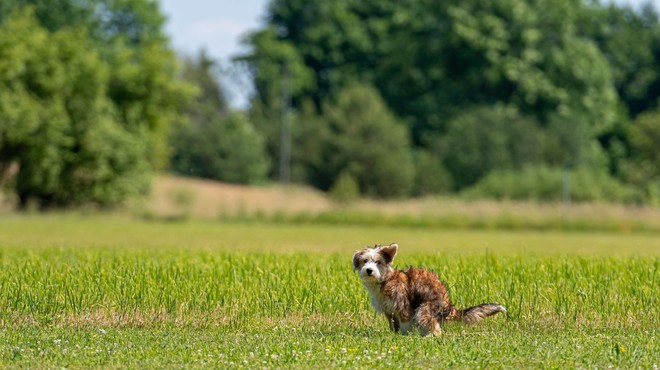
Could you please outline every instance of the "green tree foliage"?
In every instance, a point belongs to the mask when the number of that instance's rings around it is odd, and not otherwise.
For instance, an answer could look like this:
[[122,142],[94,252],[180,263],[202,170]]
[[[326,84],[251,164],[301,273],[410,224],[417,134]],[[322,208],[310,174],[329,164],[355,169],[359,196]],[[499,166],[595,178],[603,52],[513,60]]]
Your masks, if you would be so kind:
[[234,113],[224,116],[218,115],[203,123],[192,123],[175,129],[172,136],[173,155],[171,163],[172,170],[182,175],[206,178],[236,183],[253,184],[263,182],[266,176],[267,164],[264,153],[262,140],[248,120],[242,114]]
[[[47,1],[43,2],[21,1],[3,2],[3,6],[14,11],[0,14],[0,112],[0,168],[23,207],[32,201],[42,207],[59,207],[88,203],[113,205],[130,196],[143,194],[147,191],[151,172],[163,167],[167,157],[166,141],[169,124],[180,119],[179,108],[189,95],[189,88],[176,80],[176,59],[157,29],[163,23],[154,1],[106,2]],[[138,11],[141,3],[151,4],[151,19]],[[129,29],[143,29],[140,39],[130,37]],[[133,22],[118,22],[125,17]],[[105,31],[103,25],[115,24]]]
[[[561,167],[527,166],[520,170],[497,170],[490,173],[475,185],[465,190],[462,194],[468,198],[485,198],[544,201],[559,201],[563,199],[564,193],[564,180],[566,175]],[[588,168],[577,168],[568,174],[568,188],[570,200],[580,202],[604,202],[639,203],[641,198],[638,191],[609,176],[606,172],[593,170]]]
[[39,21],[40,25],[48,30],[53,31],[72,25],[83,26],[83,28],[87,28],[94,16],[94,12],[96,7],[99,2],[95,0],[91,0],[83,2],[76,2],[68,0],[3,0],[0,4],[0,23],[4,21],[17,11],[28,6],[32,8],[36,17]]
[[[320,115],[321,119],[305,119],[305,124],[294,125],[294,149],[313,136],[313,124],[321,135],[327,135],[330,110],[326,109],[327,102],[338,97],[345,88],[357,84],[372,85],[395,116],[400,118],[410,135],[417,173],[412,192],[419,194],[468,187],[493,170],[520,169],[532,162],[561,167],[565,164],[621,175],[620,167],[632,153],[628,133],[629,118],[656,105],[659,94],[658,72],[660,29],[657,12],[649,5],[636,12],[629,8],[577,0],[498,0],[486,2],[477,0],[408,2],[389,0],[339,0],[328,2],[305,0],[271,0],[268,9],[267,25],[245,39],[253,50],[241,59],[253,72],[256,88],[252,112],[259,131],[264,135],[270,156],[279,157],[279,131],[285,70],[289,72],[293,107],[299,118]],[[293,160],[302,179],[326,190],[344,169],[330,162],[321,170],[319,163],[327,163],[323,145],[308,145],[303,158]],[[316,144],[329,140],[316,138]]]
[[490,172],[497,169],[519,169],[529,163],[541,163],[544,156],[545,137],[538,124],[534,119],[520,114],[515,108],[498,105],[490,107],[477,107],[457,116],[450,122],[447,133],[439,140],[437,149],[452,177],[456,189],[460,189],[473,184]]
[[22,12],[0,26],[0,163],[5,171],[17,165],[18,171],[12,184],[23,206],[34,199],[41,207],[60,206],[93,202],[103,205],[116,203],[127,196],[144,193],[147,188],[150,165],[146,161],[149,151],[148,131],[135,130],[116,123],[114,107],[105,95],[109,82],[109,69],[94,50],[86,34],[79,31],[62,30],[52,33],[40,27],[30,12]]
[[339,176],[334,184],[329,191],[330,198],[339,203],[346,204],[359,198],[360,194],[359,186],[353,176],[346,172],[342,172]]
[[106,46],[117,41],[125,42],[136,47],[145,42],[158,42],[164,45],[167,41],[163,33],[164,16],[160,13],[157,0],[88,0],[84,1],[66,0],[4,0],[0,5],[0,23],[16,11],[28,7],[32,9],[41,26],[50,31],[56,31],[60,29],[73,26],[83,28],[91,39]]
[[[305,153],[302,158],[294,157],[312,143],[322,140],[304,130],[308,127],[317,111],[318,105],[310,110],[309,103],[311,99],[302,97],[311,94],[315,91],[315,84],[312,71],[306,66],[299,52],[290,42],[278,39],[276,31],[273,27],[269,27],[253,34],[248,37],[248,43],[259,46],[254,48],[254,54],[238,58],[249,66],[256,89],[256,94],[252,102],[250,113],[250,119],[264,138],[267,153],[274,163],[279,163],[281,139],[280,135],[284,105],[290,104],[283,101],[285,93],[283,87],[288,86],[288,93],[295,99],[295,104],[301,111],[301,123],[292,133],[292,176],[294,181],[299,180],[314,183],[315,180],[307,180],[315,176],[304,169],[310,167],[298,160],[307,161],[307,156],[319,157],[314,155],[314,151]],[[272,166],[269,174],[271,178],[276,178],[278,174],[278,166]]]
[[[331,138],[332,133],[328,122],[320,115],[316,113],[316,109],[311,101],[307,100],[302,106],[293,118],[292,126],[291,181],[310,184],[325,189],[336,181],[337,173],[330,173],[326,167],[326,160],[327,144]],[[279,158],[279,153],[274,158]],[[359,188],[357,192],[359,196]]]
[[657,204],[660,200],[660,111],[656,110],[639,115],[630,128],[630,133],[631,155],[628,161],[624,165],[623,171],[625,179],[645,190],[651,201]]
[[183,72],[184,79],[199,88],[198,95],[186,106],[187,123],[175,126],[170,136],[170,143],[172,150],[171,169],[180,174],[238,183],[252,184],[265,181],[268,165],[265,155],[263,140],[243,114],[229,112],[227,102],[214,69],[215,63],[202,51],[196,59],[186,60]]
[[[577,13],[584,7],[579,0],[555,0],[533,1],[503,0],[484,2],[476,0],[444,2],[361,1],[341,0],[329,2],[274,0],[269,7],[271,34],[276,41],[267,44],[270,49],[282,44],[295,49],[315,78],[314,91],[310,94],[301,89],[293,96],[309,96],[319,103],[345,85],[360,81],[375,85],[390,108],[408,124],[416,144],[423,144],[426,135],[445,130],[449,119],[467,107],[498,102],[513,103],[523,112],[534,116],[543,122],[558,111],[567,116],[580,115],[594,135],[613,124],[616,98],[608,65],[596,45],[580,36],[576,31]],[[264,44],[252,41],[255,50],[249,59],[257,69],[264,55]],[[267,78],[261,73],[257,87],[259,93],[279,84],[279,79]]]
[[358,184],[362,194],[377,197],[391,197],[404,196],[410,193],[414,177],[414,173],[408,133],[404,127],[387,108],[376,90],[368,86],[357,85],[346,88],[337,94],[337,98],[323,107],[324,115],[328,122],[331,133],[326,147],[324,169],[332,181],[321,186],[327,189],[332,185],[340,174],[353,177]]
[[628,135],[630,122],[643,112],[654,109],[658,106],[658,98],[660,96],[660,24],[657,11],[649,4],[643,5],[639,11],[629,6],[616,6],[611,4],[606,6],[591,6],[582,15],[582,19],[577,23],[581,33],[595,42],[609,62],[614,79],[615,88],[623,104],[620,108],[618,121],[616,125],[599,136],[600,145],[604,148],[607,157],[610,173],[626,179],[629,174],[624,173],[627,167],[628,157],[631,153],[631,144]]
[[453,189],[453,180],[451,175],[443,163],[441,156],[434,153],[428,150],[421,149],[414,152],[415,168],[416,177],[414,182],[413,195],[420,196],[450,193]]
[[596,43],[607,59],[612,70],[616,89],[630,116],[634,118],[642,112],[656,107],[658,103],[657,98],[660,94],[660,23],[656,9],[649,4],[644,5],[639,12],[628,6],[618,6],[612,4],[605,6],[592,6],[582,13],[582,17],[577,25],[581,33]]

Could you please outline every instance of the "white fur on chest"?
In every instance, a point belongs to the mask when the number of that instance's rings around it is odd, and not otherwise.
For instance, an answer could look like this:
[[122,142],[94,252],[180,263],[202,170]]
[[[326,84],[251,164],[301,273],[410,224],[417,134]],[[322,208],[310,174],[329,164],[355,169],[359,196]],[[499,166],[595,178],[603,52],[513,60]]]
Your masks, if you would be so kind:
[[371,303],[375,310],[379,313],[385,313],[391,315],[396,315],[392,301],[383,294],[381,290],[381,284],[377,283],[364,282],[364,285],[369,294],[371,299]]
[[[381,292],[381,284],[364,282],[364,285],[370,296],[372,305],[377,312],[393,316],[400,320],[398,313],[394,308],[394,303]],[[411,331],[414,325],[413,321],[404,322],[400,321],[400,332],[405,335]]]

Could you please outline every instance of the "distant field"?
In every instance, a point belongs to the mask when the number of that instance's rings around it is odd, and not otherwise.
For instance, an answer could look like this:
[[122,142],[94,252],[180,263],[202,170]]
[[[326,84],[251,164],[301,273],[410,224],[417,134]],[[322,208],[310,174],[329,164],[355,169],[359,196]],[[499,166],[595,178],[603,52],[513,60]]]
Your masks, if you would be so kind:
[[254,187],[235,185],[211,181],[168,176],[161,176],[155,180],[152,196],[134,212],[150,218],[161,219],[227,219],[270,220],[308,224],[385,225],[399,226],[482,229],[547,230],[602,230],[622,232],[639,231],[660,232],[660,208],[606,204],[542,204],[531,202],[497,201],[467,201],[456,198],[432,197],[417,199],[383,201],[363,200],[348,204],[334,204],[324,193],[308,188],[296,186],[285,187],[277,185]]
[[[46,216],[7,216],[0,219],[0,367],[105,367],[390,368],[466,367],[509,368],[649,368],[658,367],[660,313],[657,309],[660,292],[660,234],[646,233],[455,230],[426,228],[213,221],[156,222],[109,216],[54,215]],[[491,301],[507,305],[508,313],[475,326],[447,325],[441,337],[398,336],[387,332],[385,322],[373,314],[365,292],[350,266],[351,252],[369,243],[399,241],[398,266],[423,265],[433,268],[449,284],[452,296],[459,306]]]

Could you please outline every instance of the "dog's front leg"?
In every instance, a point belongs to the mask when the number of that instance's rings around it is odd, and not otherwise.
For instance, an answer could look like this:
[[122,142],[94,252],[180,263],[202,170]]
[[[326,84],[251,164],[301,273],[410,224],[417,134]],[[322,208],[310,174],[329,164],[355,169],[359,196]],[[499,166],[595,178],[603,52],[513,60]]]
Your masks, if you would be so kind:
[[399,332],[400,328],[399,322],[398,318],[394,315],[391,315],[386,313],[385,315],[387,319],[390,329],[394,332]]

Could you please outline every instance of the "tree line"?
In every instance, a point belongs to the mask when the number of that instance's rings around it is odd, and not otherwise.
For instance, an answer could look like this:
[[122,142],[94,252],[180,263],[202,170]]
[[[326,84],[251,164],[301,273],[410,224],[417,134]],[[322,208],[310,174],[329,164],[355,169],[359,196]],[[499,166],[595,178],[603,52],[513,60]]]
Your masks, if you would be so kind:
[[[583,199],[641,202],[657,202],[659,191],[660,116],[657,111],[660,94],[660,27],[656,10],[649,4],[636,10],[629,7],[576,0],[420,1],[416,2],[339,0],[331,2],[272,0],[268,9],[268,24],[247,37],[253,52],[240,58],[253,72],[256,90],[251,109],[254,124],[265,134],[269,156],[277,158],[279,142],[273,120],[281,108],[281,69],[284,64],[292,71],[292,100],[299,132],[294,135],[294,148],[306,148],[293,156],[294,180],[331,190],[341,179],[352,178],[361,194],[381,197],[463,192],[499,197],[556,199],[562,196],[558,189],[539,196],[535,189],[562,177],[563,168],[571,168],[584,179]],[[311,124],[315,129],[306,132],[305,126]]]
[[[251,51],[234,62],[247,70],[255,86],[248,109],[238,112],[228,105],[215,61],[202,51],[194,57],[176,56],[163,32],[164,19],[155,0],[95,0],[84,2],[65,0],[13,0],[0,3],[0,180],[24,206],[33,201],[42,207],[95,203],[108,206],[148,191],[149,175],[162,170],[238,183],[256,184],[279,180],[281,143],[290,140],[290,180],[328,191],[340,200],[363,196],[382,198],[445,194],[548,200],[560,199],[562,178],[570,168],[574,199],[589,201],[602,200],[657,204],[660,198],[660,28],[658,12],[649,4],[639,8],[579,0],[412,1],[376,0],[319,2],[310,0],[271,0],[265,24],[245,37]],[[290,123],[290,137],[282,138],[281,121]]]

